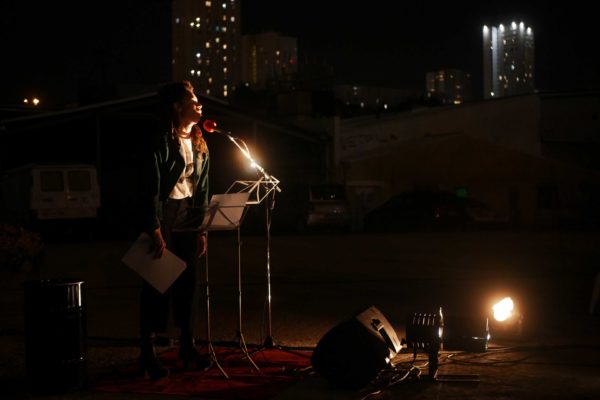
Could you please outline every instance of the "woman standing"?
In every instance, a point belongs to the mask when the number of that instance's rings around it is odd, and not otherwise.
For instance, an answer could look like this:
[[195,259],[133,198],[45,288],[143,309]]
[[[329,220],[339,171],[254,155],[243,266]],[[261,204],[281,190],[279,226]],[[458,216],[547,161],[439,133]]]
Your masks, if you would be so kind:
[[187,81],[165,84],[158,92],[162,113],[160,130],[143,173],[144,185],[143,192],[144,200],[143,213],[144,229],[152,239],[152,249],[155,257],[162,257],[165,247],[186,262],[186,268],[169,289],[163,295],[144,280],[141,293],[140,320],[141,354],[139,360],[142,369],[153,380],[169,375],[169,371],[160,362],[155,352],[156,333],[166,331],[169,307],[171,302],[174,324],[180,331],[180,346],[179,355],[186,369],[191,363],[200,369],[207,369],[211,363],[210,358],[199,354],[195,347],[192,326],[192,314],[196,284],[196,267],[198,260],[206,251],[206,234],[198,229],[202,222],[208,199],[208,184],[209,152],[198,123],[202,115],[202,107],[194,93],[194,87]]

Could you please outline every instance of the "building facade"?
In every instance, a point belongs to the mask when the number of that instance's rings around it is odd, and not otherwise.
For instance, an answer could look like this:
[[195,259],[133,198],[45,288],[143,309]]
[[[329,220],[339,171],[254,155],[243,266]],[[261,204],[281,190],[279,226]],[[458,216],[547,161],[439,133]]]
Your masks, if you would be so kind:
[[484,25],[483,33],[484,99],[531,93],[534,92],[535,86],[534,61],[534,34],[531,27],[526,27],[523,22],[517,23],[513,21],[509,26],[502,25],[489,27]]
[[199,93],[220,98],[227,98],[232,92],[240,80],[238,67],[239,63],[241,38],[240,23],[240,0],[173,0],[172,5],[172,80],[190,80]]
[[426,73],[426,85],[427,97],[438,100],[443,104],[459,104],[472,99],[471,90],[471,78],[469,74],[461,70],[453,69],[445,69]]
[[241,49],[241,79],[244,84],[253,89],[263,89],[273,85],[286,87],[291,85],[298,70],[298,60],[297,39],[293,37],[287,37],[275,32],[265,32],[263,33],[243,36]]

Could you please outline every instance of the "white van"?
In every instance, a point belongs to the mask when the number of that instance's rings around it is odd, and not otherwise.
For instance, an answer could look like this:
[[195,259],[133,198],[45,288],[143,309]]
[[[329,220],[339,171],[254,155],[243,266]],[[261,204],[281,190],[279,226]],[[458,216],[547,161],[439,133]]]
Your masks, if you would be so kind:
[[2,184],[1,189],[3,213],[7,219],[24,223],[30,222],[31,218],[42,220],[86,218],[96,218],[100,204],[100,191],[95,167],[87,164],[28,164],[6,172],[2,175]]

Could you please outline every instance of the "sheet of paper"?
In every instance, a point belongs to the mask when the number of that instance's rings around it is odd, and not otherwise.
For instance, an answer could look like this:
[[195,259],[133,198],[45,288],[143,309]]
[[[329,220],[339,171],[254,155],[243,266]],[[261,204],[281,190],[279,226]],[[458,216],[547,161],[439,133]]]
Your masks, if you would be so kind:
[[205,215],[202,227],[205,230],[227,230],[236,229],[240,224],[249,196],[249,192],[240,192],[242,193],[216,194],[211,197],[209,208]]
[[186,263],[170,251],[166,249],[161,258],[154,259],[152,252],[148,252],[151,246],[152,240],[146,233],[142,233],[129,249],[123,257],[122,260],[126,265],[136,272],[150,284],[156,288],[160,293],[164,293],[172,284],[183,271],[186,267]]

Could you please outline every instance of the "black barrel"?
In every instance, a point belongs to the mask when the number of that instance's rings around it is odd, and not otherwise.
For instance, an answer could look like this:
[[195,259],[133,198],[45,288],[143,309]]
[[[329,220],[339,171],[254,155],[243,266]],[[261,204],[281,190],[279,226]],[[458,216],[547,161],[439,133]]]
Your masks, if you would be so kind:
[[72,279],[31,280],[24,284],[26,365],[28,385],[32,391],[48,393],[69,391],[85,387],[87,382],[87,367],[86,318],[83,281]]

